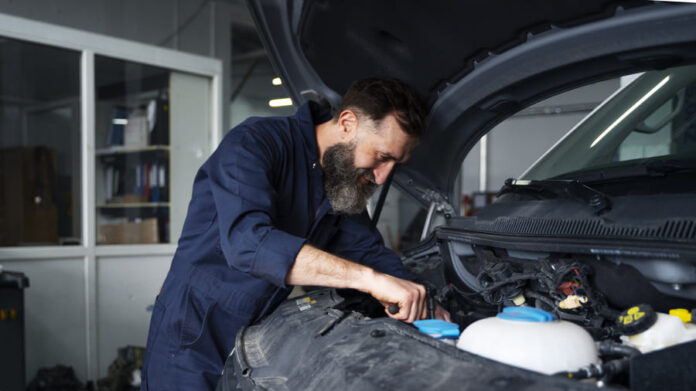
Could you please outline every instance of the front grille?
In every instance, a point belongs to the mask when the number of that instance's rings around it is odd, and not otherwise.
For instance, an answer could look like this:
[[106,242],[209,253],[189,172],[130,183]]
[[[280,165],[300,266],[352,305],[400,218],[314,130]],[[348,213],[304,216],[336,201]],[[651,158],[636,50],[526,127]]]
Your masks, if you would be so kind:
[[600,219],[552,219],[509,217],[499,217],[491,224],[489,229],[484,228],[484,230],[499,233],[540,236],[596,238],[621,238],[689,241],[696,240],[696,220],[688,219],[671,219],[654,225],[646,224],[637,225],[609,223]]

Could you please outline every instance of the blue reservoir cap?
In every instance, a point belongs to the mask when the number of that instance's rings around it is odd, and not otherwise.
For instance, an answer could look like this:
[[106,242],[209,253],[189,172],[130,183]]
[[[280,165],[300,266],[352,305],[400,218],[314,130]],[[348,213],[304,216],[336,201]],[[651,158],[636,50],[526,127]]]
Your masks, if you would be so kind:
[[460,334],[458,325],[456,324],[437,319],[427,319],[423,320],[419,320],[412,322],[419,330],[421,332],[435,338],[457,338]]
[[550,322],[554,320],[554,316],[550,313],[540,309],[531,307],[505,307],[502,312],[497,315],[498,318],[508,320],[515,321],[538,322]]

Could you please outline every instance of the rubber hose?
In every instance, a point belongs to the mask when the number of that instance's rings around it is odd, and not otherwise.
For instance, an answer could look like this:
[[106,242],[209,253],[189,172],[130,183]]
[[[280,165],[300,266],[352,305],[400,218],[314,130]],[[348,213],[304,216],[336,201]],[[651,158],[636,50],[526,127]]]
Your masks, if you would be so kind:
[[600,356],[611,355],[617,355],[627,357],[632,357],[641,354],[641,353],[638,349],[609,340],[605,340],[599,343],[599,350]]

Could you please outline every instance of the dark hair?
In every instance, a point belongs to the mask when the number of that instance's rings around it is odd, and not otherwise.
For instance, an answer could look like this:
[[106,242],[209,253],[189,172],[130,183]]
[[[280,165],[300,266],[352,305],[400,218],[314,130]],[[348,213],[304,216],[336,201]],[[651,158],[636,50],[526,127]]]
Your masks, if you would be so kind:
[[367,115],[372,121],[379,121],[392,113],[404,132],[417,139],[422,135],[426,111],[422,102],[411,88],[403,82],[397,79],[386,79],[368,78],[353,82],[343,97],[341,104],[336,109],[333,119],[337,119],[341,112],[347,109],[354,109],[360,114]]

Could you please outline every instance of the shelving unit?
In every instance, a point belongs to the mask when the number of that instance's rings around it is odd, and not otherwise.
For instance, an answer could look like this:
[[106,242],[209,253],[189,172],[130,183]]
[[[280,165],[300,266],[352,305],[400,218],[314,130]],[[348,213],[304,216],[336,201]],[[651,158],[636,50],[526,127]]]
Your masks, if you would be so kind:
[[166,202],[151,202],[147,203],[114,203],[97,205],[97,208],[145,208],[170,207],[170,203]]
[[[96,140],[99,146],[95,152],[96,160],[97,192],[96,196],[97,244],[149,244],[170,242],[169,226],[170,222],[169,198],[170,188],[170,104],[169,97],[171,70],[104,57],[97,57],[95,66],[97,116]],[[141,235],[129,235],[129,231],[143,232]]]
[[158,151],[170,151],[169,145],[150,145],[148,146],[137,147],[125,146],[111,146],[107,148],[100,148],[95,151],[96,156],[104,156],[120,154],[137,153],[141,152]]
[[[27,378],[35,376],[37,369],[63,364],[72,366],[82,382],[105,377],[118,347],[145,344],[151,313],[146,310],[154,301],[169,268],[184,221],[196,171],[219,142],[223,133],[222,62],[217,59],[195,55],[6,15],[0,13],[0,38],[14,39],[74,52],[78,61],[71,63],[79,81],[79,99],[66,108],[62,102],[60,109],[73,111],[80,137],[75,137],[72,153],[77,155],[70,213],[78,238],[59,244],[4,247],[0,250],[0,262],[6,269],[25,273],[31,280],[25,317],[33,322],[27,328]],[[125,203],[106,202],[103,163],[113,159],[130,160],[154,155],[167,156],[169,200],[157,202]],[[137,96],[144,100],[155,98],[163,85],[168,89],[170,105],[169,141],[142,146],[109,145],[106,140],[114,105],[139,105],[127,97]],[[140,224],[149,219],[142,212],[166,211],[169,221],[168,240],[159,239],[147,244],[108,244],[98,241],[101,224],[124,218],[130,235],[153,234],[155,224]],[[109,67],[109,63],[120,62],[124,71]],[[45,134],[57,133],[48,121]],[[142,70],[157,68],[162,77]],[[0,207],[7,209],[14,204],[0,202]],[[10,174],[12,170],[0,170],[0,174]],[[7,56],[16,56],[15,51],[7,51]],[[61,330],[49,335],[44,330]],[[22,63],[13,58],[12,62],[19,67]],[[142,233],[128,228],[144,228]]]

